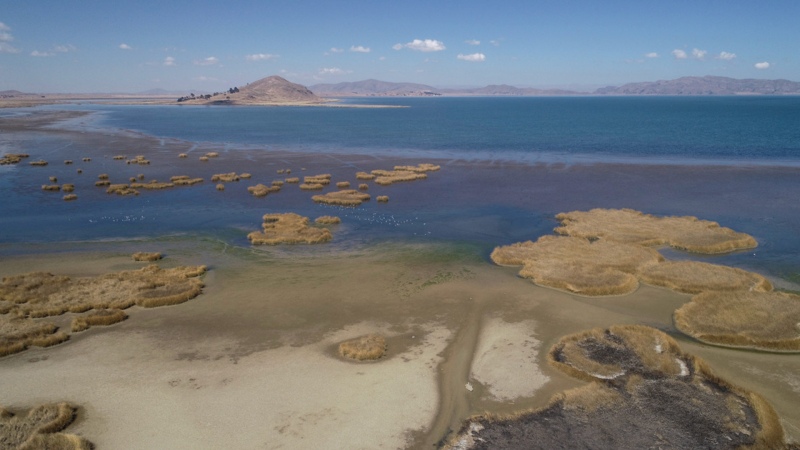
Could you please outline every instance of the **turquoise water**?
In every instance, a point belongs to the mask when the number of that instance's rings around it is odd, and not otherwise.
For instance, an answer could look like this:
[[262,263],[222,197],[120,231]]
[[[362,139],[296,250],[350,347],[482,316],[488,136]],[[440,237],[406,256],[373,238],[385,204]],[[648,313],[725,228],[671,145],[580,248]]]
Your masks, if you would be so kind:
[[498,159],[524,161],[619,161],[693,163],[800,164],[800,97],[520,97],[508,98],[487,97],[483,98],[385,98],[352,99],[344,103],[407,106],[402,108],[235,107],[211,107],[183,106],[176,108],[137,106],[94,106],[90,108],[109,112],[101,123],[110,126],[141,131],[152,135],[178,138],[193,141],[249,144],[314,152],[392,154],[485,160]]
[[[198,237],[247,248],[246,233],[259,228],[263,213],[292,211],[311,217],[330,214],[343,217],[330,248],[348,248],[388,241],[466,245],[487,257],[494,246],[536,238],[552,232],[557,212],[595,208],[631,208],[659,215],[694,215],[754,235],[760,243],[758,250],[707,259],[784,278],[800,279],[800,116],[800,97],[629,98],[580,98],[508,98],[358,99],[350,102],[399,105],[405,108],[227,107],[75,105],[52,105],[40,109],[77,109],[97,112],[92,119],[72,121],[69,132],[16,132],[0,134],[1,152],[23,152],[58,163],[44,168],[0,166],[0,255],[42,251],[47,243],[145,240],[169,236]],[[335,178],[355,182],[354,171],[391,168],[396,163],[418,163],[434,157],[443,168],[423,181],[370,188],[371,195],[390,195],[387,206],[369,202],[357,208],[336,208],[312,203],[309,193],[288,186],[281,192],[258,200],[246,192],[245,186],[280,178],[275,168],[292,167],[296,176],[314,173],[333,173]],[[119,198],[93,186],[97,173],[108,172],[114,182],[123,182],[140,171],[160,180],[181,173],[206,178],[204,185],[143,193],[139,197]],[[240,182],[219,193],[209,181],[212,173],[252,171],[253,182]],[[62,202],[61,195],[41,191],[49,175],[76,184],[77,202]],[[145,152],[155,163],[145,168],[125,166],[109,156],[124,152],[130,156]],[[166,138],[185,141],[193,165],[179,161]],[[210,149],[224,153],[220,159],[200,166],[196,156]],[[86,152],[96,156],[90,165],[77,162]],[[3,115],[29,113],[22,109],[3,111]],[[60,164],[62,159],[76,159],[74,167]],[[76,176],[77,167],[85,168],[84,176]],[[308,172],[297,171],[299,165],[308,165]],[[688,257],[675,251],[671,258]]]

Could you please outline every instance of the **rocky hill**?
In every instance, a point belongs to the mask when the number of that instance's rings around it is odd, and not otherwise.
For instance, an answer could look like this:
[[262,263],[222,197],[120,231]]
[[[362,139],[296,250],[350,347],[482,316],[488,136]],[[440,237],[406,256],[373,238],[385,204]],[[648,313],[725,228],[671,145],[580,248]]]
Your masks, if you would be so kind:
[[245,86],[230,88],[226,91],[212,94],[198,95],[191,94],[178,99],[178,103],[193,104],[219,104],[242,105],[299,105],[324,103],[323,99],[317,96],[304,86],[289,81],[279,76],[271,76],[250,83]]
[[594,94],[603,95],[775,95],[800,94],[800,83],[787,80],[737,79],[717,76],[705,76],[703,77],[684,77],[672,80],[662,80],[651,82],[628,83],[619,87],[611,86],[596,90]]

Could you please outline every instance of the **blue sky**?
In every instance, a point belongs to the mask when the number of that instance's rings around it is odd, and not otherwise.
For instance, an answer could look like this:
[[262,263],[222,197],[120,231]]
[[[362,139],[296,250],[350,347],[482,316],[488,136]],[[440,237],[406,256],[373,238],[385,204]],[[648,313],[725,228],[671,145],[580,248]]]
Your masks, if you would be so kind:
[[508,84],[519,86],[585,88],[690,76],[715,75],[743,78],[788,79],[800,82],[800,0],[752,1],[567,1],[376,1],[192,1],[0,0],[0,90],[11,89],[33,92],[134,92],[152,89],[218,91],[276,74],[303,85],[370,79],[424,83],[439,87]]

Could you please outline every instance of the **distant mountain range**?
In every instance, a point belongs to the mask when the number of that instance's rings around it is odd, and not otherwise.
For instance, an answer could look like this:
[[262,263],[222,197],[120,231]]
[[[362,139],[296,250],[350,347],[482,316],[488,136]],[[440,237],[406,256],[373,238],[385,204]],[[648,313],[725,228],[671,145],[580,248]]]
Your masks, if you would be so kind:
[[610,86],[598,89],[593,92],[581,92],[568,90],[548,89],[520,88],[508,85],[491,85],[479,88],[463,89],[442,89],[422,84],[386,82],[372,79],[363,81],[332,84],[318,84],[309,86],[310,90],[320,97],[356,97],[377,96],[381,97],[412,96],[531,96],[605,95],[800,95],[800,82],[785,80],[737,79],[725,77],[706,76],[704,77],[684,77],[672,80],[663,80],[651,82],[629,83],[618,87]]

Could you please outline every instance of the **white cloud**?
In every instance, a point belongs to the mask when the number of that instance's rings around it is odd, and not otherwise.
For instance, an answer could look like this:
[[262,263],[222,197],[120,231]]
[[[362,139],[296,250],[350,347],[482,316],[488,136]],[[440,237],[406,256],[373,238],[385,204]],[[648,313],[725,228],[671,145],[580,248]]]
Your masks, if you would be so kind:
[[55,54],[51,52],[40,52],[37,50],[33,50],[30,55],[36,57],[47,57],[54,56]]
[[659,56],[659,54],[655,52],[651,52],[644,55],[647,58],[658,58]]
[[11,28],[6,25],[2,22],[0,22],[0,53],[19,53],[19,50],[12,46],[9,42],[14,40],[13,36],[10,32]]
[[200,60],[195,60],[194,63],[195,65],[206,66],[215,65],[219,64],[219,59],[213,56],[211,56]]
[[253,54],[247,55],[246,54],[245,59],[249,61],[258,61],[277,59],[280,56],[275,54],[270,54],[260,53],[258,54]]
[[495,40],[490,40],[490,43],[495,46],[499,46],[501,43],[501,39],[493,39]]
[[78,49],[73,45],[71,44],[67,44],[65,45],[59,45],[54,47],[54,51],[57,52],[64,53],[74,51]]
[[200,77],[195,77],[194,80],[202,82],[217,82],[220,80],[218,79],[213,77],[199,76]]
[[348,71],[338,68],[334,67],[332,68],[324,68],[319,70],[319,75],[342,75],[352,73],[352,71]]
[[465,41],[466,44],[475,46],[480,45],[481,42],[479,40],[471,39],[470,39]]
[[473,54],[458,54],[457,57],[458,59],[471,62],[482,62],[486,59],[484,54],[480,53],[475,53]]
[[705,57],[708,51],[695,48],[692,51],[692,57],[699,60],[703,60]]
[[417,51],[428,52],[441,51],[446,49],[445,45],[441,41],[430,39],[421,40],[419,39],[414,39],[414,40],[405,44],[395,44],[392,48],[396,50],[400,50],[406,48]]
[[736,58],[736,54],[728,52],[723,51],[715,58],[722,60],[728,60],[726,61],[732,60]]
[[163,64],[165,66],[177,66],[176,62],[174,57],[169,56],[164,59]]
[[684,50],[678,49],[674,49],[671,53],[675,58],[676,59],[685,59],[688,57],[687,54]]
[[330,50],[331,53],[340,53],[344,52],[344,49],[340,48],[332,47]]
[[372,50],[368,47],[360,46],[351,46],[350,51],[353,52],[364,53],[368,53]]
[[125,43],[123,43],[119,45],[119,49],[126,50],[132,50],[132,47]]
[[770,67],[770,63],[768,62],[759,62],[754,65],[755,68],[761,70],[767,69]]

